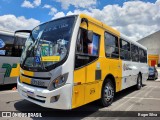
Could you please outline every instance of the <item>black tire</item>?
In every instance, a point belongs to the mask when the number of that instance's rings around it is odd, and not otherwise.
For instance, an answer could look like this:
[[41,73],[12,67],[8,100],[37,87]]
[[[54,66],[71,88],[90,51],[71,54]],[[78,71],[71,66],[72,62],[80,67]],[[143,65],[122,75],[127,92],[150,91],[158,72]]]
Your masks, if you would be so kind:
[[141,89],[142,85],[142,79],[140,73],[137,78],[137,82],[136,89],[139,90]]
[[103,84],[101,93],[101,97],[100,102],[103,107],[107,107],[112,104],[114,97],[115,93],[115,89],[113,83],[110,79],[106,79]]
[[157,80],[158,79],[158,75],[155,75],[155,79],[153,80]]

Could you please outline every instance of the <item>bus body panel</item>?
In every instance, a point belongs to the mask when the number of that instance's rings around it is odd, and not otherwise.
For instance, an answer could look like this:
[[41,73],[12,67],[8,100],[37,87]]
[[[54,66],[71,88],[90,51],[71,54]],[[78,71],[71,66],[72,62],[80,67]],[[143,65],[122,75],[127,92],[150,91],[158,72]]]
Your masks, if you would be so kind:
[[23,35],[17,35],[16,38],[17,41],[15,41],[14,37],[14,33],[9,31],[0,30],[0,61],[0,85],[9,84],[17,83],[16,82],[20,72],[20,64],[19,66],[20,59],[20,55],[22,51],[22,47],[23,47],[27,36]]
[[145,83],[146,79],[147,81],[148,71],[148,65],[144,63],[140,63],[128,61],[123,61],[122,64],[123,68],[122,69],[123,78],[122,76],[122,89],[125,89],[132,86],[137,84],[137,79],[140,72],[142,76],[142,83]]
[[[106,31],[113,34],[118,38],[120,38],[120,33],[108,26],[84,14],[80,14],[77,19],[74,29],[73,34],[71,39],[70,48],[67,60],[63,64],[52,70],[48,72],[33,72],[20,69],[20,82],[18,78],[18,90],[21,96],[29,101],[33,102],[39,105],[46,107],[60,109],[70,109],[78,107],[93,101],[101,98],[102,85],[104,81],[108,75],[113,75],[115,82],[115,93],[136,84],[137,77],[140,71],[142,74],[142,78],[144,81],[147,75],[148,68],[146,63],[133,63],[135,62],[121,60],[120,58],[114,59],[106,57],[105,48],[105,33]],[[81,18],[87,18],[89,23],[88,25],[88,29],[92,31],[100,36],[99,41],[99,54],[98,58],[93,61],[78,68],[75,68],[76,49],[76,45],[77,37],[80,28],[87,30],[86,22],[81,23]],[[68,76],[66,83],[62,86],[56,89],[48,90],[52,85],[52,82],[58,77],[62,75],[66,74],[67,72]],[[32,86],[31,81],[37,79],[45,81],[46,88]],[[34,93],[34,97],[28,97],[29,93]],[[127,67],[133,68],[130,70],[128,70]],[[58,100],[54,101],[55,98],[58,98]],[[47,81],[42,78],[46,79],[47,77]]]
[[[72,104],[73,108],[78,107],[82,105],[86,104],[90,102],[98,99],[101,97],[101,93],[103,81],[104,81],[107,75],[113,75],[115,78],[116,88],[116,92],[122,90],[122,61],[120,60],[113,60],[105,58],[98,58],[100,59],[91,64],[87,66],[74,71],[74,81],[77,83],[85,80],[83,80],[82,76],[85,78],[86,82],[79,85],[75,85],[74,87],[73,96],[72,100],[73,98]],[[96,63],[100,64],[101,75],[101,79],[99,80],[95,80]],[[91,71],[82,71],[84,70],[88,67],[89,67],[92,66],[90,70]],[[86,72],[88,79],[90,79],[90,81],[88,82],[86,77],[84,76]],[[93,71],[94,73],[94,74],[92,73]],[[92,81],[94,82],[89,82]]]
[[[121,86],[122,80],[121,81],[122,75],[122,69],[121,71],[122,65],[122,61],[118,59],[108,59],[105,57],[104,46],[104,35],[105,31],[109,31],[113,32],[115,31],[111,28],[107,26],[103,26],[101,22],[100,23],[93,19],[88,18],[89,21],[88,30],[92,30],[95,33],[99,35],[100,35],[100,40],[99,57],[98,59],[87,65],[77,69],[74,72],[74,83],[76,83],[73,90],[72,104],[72,108],[78,107],[82,105],[86,104],[92,101],[99,99],[101,96],[101,91],[103,82],[105,78],[108,74],[111,74],[116,77],[115,78],[116,86],[116,90],[117,92],[121,90]],[[96,79],[96,71],[98,70],[102,71],[99,79]],[[85,22],[80,25],[81,28],[87,29]],[[82,15],[81,18],[85,17],[86,18],[88,17]],[[115,34],[119,35],[118,31],[117,33],[116,31]],[[77,85],[77,83],[82,83],[79,85]]]
[[[70,48],[68,56],[68,59],[60,66],[48,72],[32,72],[23,70],[21,70],[21,75],[24,71],[24,74],[32,76],[31,78],[23,79],[23,77],[21,82],[25,82],[29,83],[29,85],[22,83],[18,82],[18,86],[20,86],[18,89],[20,94],[23,98],[42,106],[51,108],[62,109],[71,109],[72,107],[72,98],[73,94],[72,94],[74,89],[73,88],[73,79],[74,73],[73,75],[74,67],[74,60],[75,54],[74,56],[75,50],[76,40],[79,27],[81,20],[80,18],[77,18],[77,23],[76,21],[75,27],[72,34],[74,34],[73,35],[71,39]],[[50,84],[58,77],[61,75],[68,73],[68,77],[66,82],[65,85],[59,88],[48,91],[47,88],[43,89],[38,87],[31,86],[31,80],[38,77],[41,78],[49,77],[50,78],[49,86],[53,84]],[[42,100],[46,100],[45,101],[44,103],[37,102],[37,100],[29,98],[28,97],[23,95],[23,91],[28,92],[26,91],[30,91],[30,90],[36,95],[34,96],[40,95],[38,96],[47,97]],[[50,102],[50,100],[55,96],[59,96],[59,98],[58,100],[54,102]],[[39,100],[42,99],[43,98],[38,97],[35,98]],[[44,79],[43,81],[45,81]]]
[[[30,86],[32,85],[31,82],[33,80],[39,80],[45,82],[46,86],[49,86],[50,83],[58,77],[63,74],[67,72],[68,73],[68,80],[72,80],[72,72],[68,71],[71,69],[66,69],[62,70],[62,66],[61,66],[49,72],[34,72],[23,70],[21,68],[20,80],[16,81],[18,82],[18,90],[20,94],[23,98],[35,103],[42,106],[51,108],[62,109],[71,109],[71,103],[72,89],[72,85],[71,83],[67,83],[63,86],[54,90],[48,90],[47,87],[45,88],[38,87],[34,86]],[[34,97],[32,97],[36,99],[28,98],[27,93],[28,91],[34,93]],[[56,101],[51,102],[53,98],[58,96],[60,98]],[[38,102],[41,100],[46,101],[44,102]],[[48,80],[45,79],[45,81],[43,78],[49,78]],[[29,77],[24,77],[27,76]],[[62,103],[63,101],[63,105]],[[40,74],[42,75],[39,75]],[[22,82],[19,82],[20,81]]]
[[1,58],[0,63],[0,68],[1,66],[0,71],[0,82],[1,86],[3,84],[9,84],[16,83],[17,79],[18,75],[19,77],[20,68],[18,63],[19,61],[19,57],[11,57],[13,58],[9,57],[2,57],[1,55],[0,60]]
[[[80,18],[87,18],[89,21],[90,22],[93,24],[98,25],[96,26],[102,27],[98,29],[101,29],[102,28],[118,36],[120,36],[120,32],[118,32],[118,31],[114,29],[109,26],[108,26],[105,24],[89,16],[85,14],[80,14],[80,16],[79,14]],[[95,29],[93,30],[92,28],[93,31],[98,31]],[[84,24],[84,23],[83,22],[83,24]],[[86,26],[85,27],[86,29]],[[90,27],[90,26],[89,25],[89,27]]]
[[[63,86],[62,87],[52,91],[50,91],[46,89],[30,86],[19,82],[19,80],[17,80],[18,86],[18,91],[21,97],[25,99],[41,106],[49,108],[62,109],[71,109],[71,92],[67,92],[71,90],[72,86],[71,84],[67,84]],[[29,92],[27,91],[35,93],[34,94],[34,99],[33,99],[29,97],[28,98],[27,92]],[[56,101],[55,99],[57,96],[58,100]]]

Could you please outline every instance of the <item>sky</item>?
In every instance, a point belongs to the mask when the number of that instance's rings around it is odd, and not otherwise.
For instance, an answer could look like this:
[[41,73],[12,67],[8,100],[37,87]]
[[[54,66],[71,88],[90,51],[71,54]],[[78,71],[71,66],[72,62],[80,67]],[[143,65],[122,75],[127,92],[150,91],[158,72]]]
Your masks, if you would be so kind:
[[36,26],[42,23],[61,17],[74,14],[84,13],[91,16],[112,27],[118,30],[122,33],[127,36],[131,39],[136,41],[157,31],[160,30],[160,0],[0,0],[0,30],[6,30],[13,31],[23,29],[32,29]]

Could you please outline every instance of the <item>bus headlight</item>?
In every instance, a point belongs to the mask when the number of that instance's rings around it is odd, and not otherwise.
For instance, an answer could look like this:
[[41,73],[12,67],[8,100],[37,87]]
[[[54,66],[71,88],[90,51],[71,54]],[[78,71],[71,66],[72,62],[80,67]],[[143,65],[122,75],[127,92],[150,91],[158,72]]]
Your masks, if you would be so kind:
[[68,73],[64,74],[58,77],[54,80],[52,81],[54,82],[51,82],[48,88],[49,90],[53,90],[62,86],[66,83],[68,77]]

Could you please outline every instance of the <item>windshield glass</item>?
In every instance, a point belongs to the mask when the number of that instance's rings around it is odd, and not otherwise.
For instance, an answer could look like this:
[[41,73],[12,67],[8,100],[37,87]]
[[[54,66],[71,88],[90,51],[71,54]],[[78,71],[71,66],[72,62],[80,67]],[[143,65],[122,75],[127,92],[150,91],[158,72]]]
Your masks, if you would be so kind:
[[30,36],[27,40],[25,44],[25,47],[22,54],[21,59],[21,67],[26,69],[35,71],[40,70],[49,70],[55,67],[56,63],[58,63],[63,62],[67,55],[69,49],[71,36],[72,36],[72,31],[74,26],[75,20],[75,16],[71,16],[73,17],[68,17],[60,19],[55,20],[41,25],[34,28]]
[[154,67],[149,67],[149,71],[154,71]]

